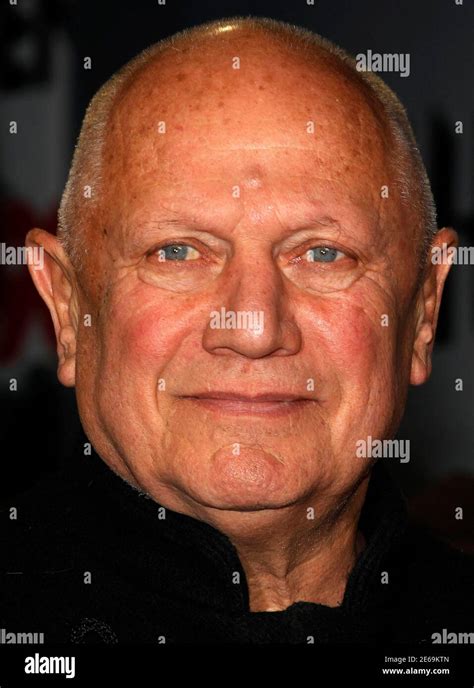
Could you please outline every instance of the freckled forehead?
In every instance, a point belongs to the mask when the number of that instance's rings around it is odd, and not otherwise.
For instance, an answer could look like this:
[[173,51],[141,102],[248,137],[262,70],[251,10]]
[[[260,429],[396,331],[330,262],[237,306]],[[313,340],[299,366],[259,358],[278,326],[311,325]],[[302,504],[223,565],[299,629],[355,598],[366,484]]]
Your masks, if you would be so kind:
[[372,167],[384,167],[389,138],[380,112],[349,74],[327,67],[326,63],[308,63],[288,53],[275,52],[269,56],[240,50],[240,68],[234,70],[232,60],[239,52],[236,48],[216,53],[207,61],[191,53],[175,59],[166,58],[151,65],[130,82],[115,109],[110,123],[105,162],[134,174],[138,170],[157,168],[164,149],[176,148],[177,157],[182,161],[184,149],[201,147],[209,152],[232,151],[293,150],[312,151],[328,166],[342,158]]

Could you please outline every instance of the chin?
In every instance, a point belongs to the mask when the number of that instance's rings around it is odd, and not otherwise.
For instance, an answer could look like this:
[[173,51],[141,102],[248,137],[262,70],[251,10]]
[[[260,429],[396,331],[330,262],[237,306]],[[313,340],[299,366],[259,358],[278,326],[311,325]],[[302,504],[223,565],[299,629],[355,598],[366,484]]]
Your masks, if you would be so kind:
[[188,483],[186,491],[197,501],[206,506],[219,509],[251,511],[282,508],[297,501],[301,496],[301,481],[297,480],[297,468],[286,463],[267,450],[254,447],[242,447],[239,456],[229,456],[228,450],[222,449],[214,454],[207,471],[195,476],[192,484]]
[[193,499],[204,507],[224,511],[251,512],[280,509],[287,507],[297,501],[296,497],[290,498],[286,495],[274,495],[270,497],[267,493],[260,496],[254,494],[250,495],[246,493],[239,493],[230,494],[227,492],[220,494],[214,489],[213,494],[193,493]]

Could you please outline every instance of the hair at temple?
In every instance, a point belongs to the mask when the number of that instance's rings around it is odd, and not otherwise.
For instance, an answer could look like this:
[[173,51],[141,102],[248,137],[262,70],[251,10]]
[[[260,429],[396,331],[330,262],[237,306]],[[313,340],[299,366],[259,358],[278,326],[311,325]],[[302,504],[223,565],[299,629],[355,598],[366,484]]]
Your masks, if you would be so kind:
[[305,55],[320,55],[331,58],[344,69],[349,69],[364,91],[369,91],[382,108],[386,118],[387,126],[395,142],[392,164],[402,202],[407,203],[417,219],[417,234],[420,238],[415,249],[419,254],[420,276],[425,265],[428,251],[433,237],[437,230],[436,211],[429,180],[410,124],[405,109],[393,91],[373,72],[357,71],[355,58],[328,40],[306,29],[272,19],[235,17],[231,19],[215,21],[184,30],[149,47],[125,65],[102,86],[89,103],[75,150],[68,180],[63,193],[58,215],[58,235],[73,264],[79,268],[88,249],[85,244],[83,227],[88,218],[83,201],[83,190],[85,185],[91,185],[94,190],[93,199],[88,199],[87,206],[88,213],[94,210],[102,177],[102,149],[108,124],[116,99],[124,87],[137,72],[166,48],[193,42],[202,36],[213,35],[233,26],[240,27],[245,31],[272,37],[291,50],[299,51]]

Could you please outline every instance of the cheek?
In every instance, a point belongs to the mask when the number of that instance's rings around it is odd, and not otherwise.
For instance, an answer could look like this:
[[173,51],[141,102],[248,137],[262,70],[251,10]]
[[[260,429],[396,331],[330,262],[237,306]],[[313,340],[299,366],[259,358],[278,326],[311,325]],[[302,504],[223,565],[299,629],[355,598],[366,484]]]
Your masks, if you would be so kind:
[[357,367],[356,361],[359,365],[365,362],[374,361],[377,354],[380,350],[381,344],[381,326],[372,321],[360,307],[355,308],[347,307],[338,317],[333,323],[334,341],[341,359],[343,363],[347,364],[349,368]]
[[105,314],[107,351],[108,355],[113,354],[123,365],[138,367],[153,364],[152,372],[166,364],[184,340],[192,319],[192,308],[185,303],[179,303],[155,291],[141,288],[125,295],[117,295]]
[[166,309],[155,307],[150,309],[145,313],[140,313],[134,317],[128,318],[120,333],[120,344],[122,352],[132,363],[142,364],[154,361],[156,365],[167,360],[179,343],[181,330],[177,321],[170,316]]
[[314,334],[312,339],[315,350],[314,359],[332,366],[335,373],[344,379],[368,377],[372,371],[387,364],[392,358],[393,344],[393,333],[390,327],[383,327],[379,313],[362,307],[353,300],[333,299],[319,306],[311,325],[311,330]]

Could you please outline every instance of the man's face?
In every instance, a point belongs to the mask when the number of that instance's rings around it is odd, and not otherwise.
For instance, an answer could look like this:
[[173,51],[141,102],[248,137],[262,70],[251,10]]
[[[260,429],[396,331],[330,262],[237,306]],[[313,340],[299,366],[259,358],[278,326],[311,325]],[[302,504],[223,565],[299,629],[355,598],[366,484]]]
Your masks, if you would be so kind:
[[[139,485],[158,500],[190,513],[198,513],[205,507],[229,510],[269,509],[346,492],[366,473],[368,461],[355,457],[357,439],[390,436],[400,420],[409,378],[414,334],[413,297],[417,266],[415,230],[401,209],[388,162],[392,144],[380,121],[351,82],[340,75],[276,54],[271,65],[264,56],[242,54],[240,69],[233,69],[232,55],[218,54],[211,70],[172,61],[150,69],[124,94],[112,120],[104,160],[107,172],[102,194],[103,218],[91,244],[91,267],[80,293],[81,313],[92,315],[92,327],[79,327],[76,376],[79,410],[90,439],[116,467],[124,463]],[[219,395],[299,399],[283,401],[209,400]]]

